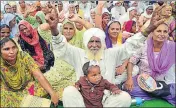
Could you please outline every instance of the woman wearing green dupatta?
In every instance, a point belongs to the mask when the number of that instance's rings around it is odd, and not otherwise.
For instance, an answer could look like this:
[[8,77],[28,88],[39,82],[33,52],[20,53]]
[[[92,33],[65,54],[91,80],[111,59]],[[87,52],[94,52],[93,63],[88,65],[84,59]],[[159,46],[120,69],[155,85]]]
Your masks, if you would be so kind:
[[[66,62],[57,58],[54,59],[56,59],[55,62],[54,67],[50,69],[51,70],[44,74],[44,75],[46,78],[50,83],[55,90],[58,91],[59,97],[60,100],[62,96],[63,89],[69,85],[74,85],[74,84],[76,81],[76,74],[74,69],[73,66],[72,66]],[[65,20],[63,23],[63,27],[61,35],[64,35],[66,38],[68,42],[69,43],[74,46],[81,48],[83,48],[82,36],[80,35],[76,35],[76,29],[74,23],[70,22],[69,20]]]
[[49,95],[46,93],[49,93],[52,101],[56,106],[58,102],[58,98],[51,86],[45,78],[41,72],[38,66],[29,54],[25,52],[19,50],[14,40],[9,38],[10,37],[4,37],[6,38],[1,38],[0,43],[0,68],[1,66],[0,70],[1,96],[1,105],[0,107],[20,107],[21,102],[24,96],[27,95],[32,95],[42,97]]
[[[76,81],[76,74],[74,69],[71,65],[64,61],[59,59],[60,58],[55,58],[55,64],[53,68],[52,68],[46,73],[44,75],[49,82],[56,91],[60,91],[58,93],[59,95],[59,99],[61,99],[64,88],[70,85],[74,85]],[[66,39],[66,41],[72,45],[80,48],[84,48],[82,37],[82,36],[84,32],[77,34],[76,29],[76,28],[73,22],[72,22],[70,21],[78,22],[79,23],[83,25],[86,29],[93,27],[91,24],[84,20],[80,18],[76,15],[73,15],[71,19],[68,20],[66,19],[65,20],[63,23],[63,27],[62,31],[60,35],[64,35]],[[55,52],[54,54],[56,54]]]
[[38,11],[35,16],[37,21],[40,25],[37,29],[38,32],[44,40],[48,43],[48,47],[52,50],[52,46],[51,39],[52,41],[51,35],[52,37],[49,25],[47,24],[45,19],[45,15],[42,11]]

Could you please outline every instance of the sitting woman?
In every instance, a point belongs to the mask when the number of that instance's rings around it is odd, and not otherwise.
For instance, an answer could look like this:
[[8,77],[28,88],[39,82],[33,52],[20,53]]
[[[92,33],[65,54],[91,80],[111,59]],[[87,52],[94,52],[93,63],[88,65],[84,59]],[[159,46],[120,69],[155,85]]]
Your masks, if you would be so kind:
[[[58,91],[60,98],[59,96],[60,100],[62,97],[63,89],[68,86],[73,85],[76,81],[76,75],[75,70],[72,65],[68,64],[66,61],[59,59],[61,58],[56,58],[54,65],[54,67],[52,68],[46,73],[44,75],[46,78],[50,83],[54,89]],[[63,23],[63,28],[60,35],[64,35],[66,39],[66,41],[70,44],[79,48],[84,48],[82,36],[83,34],[76,32],[76,28],[73,22],[71,21],[79,23],[85,27],[86,28],[90,28],[91,25],[90,23],[89,23],[78,16],[77,15],[73,15],[74,19],[77,19],[75,20],[76,21],[72,20],[73,18],[68,20],[69,19],[65,19]],[[55,56],[56,55],[60,54],[59,53],[55,53],[57,51],[54,51]],[[90,26],[86,26],[89,25],[90,25]],[[82,22],[84,23],[81,23]]]
[[8,37],[12,38],[12,36],[10,34],[11,30],[10,32],[10,27],[8,25],[4,24],[3,23],[0,27],[1,32],[0,36],[1,38],[4,37]]
[[[107,49],[108,48],[121,47],[123,43],[123,40],[121,30],[121,24],[117,21],[110,21],[108,24],[108,25],[105,32],[106,36],[105,40],[106,44]],[[129,60],[124,60],[124,62],[121,66],[117,67],[116,68],[116,84],[119,84],[125,81],[126,79],[126,69],[128,61]],[[135,65],[134,69],[135,71],[133,72],[135,72],[134,74],[135,76],[137,71],[138,73],[138,69]]]
[[2,20],[2,24],[5,24],[9,26],[11,30],[10,35],[11,33],[12,38],[19,36],[18,35],[19,30],[16,22],[16,16],[15,15],[10,13],[6,13],[6,15],[5,13]]
[[136,29],[136,22],[132,20],[130,20],[125,23],[123,29],[124,27],[123,34],[123,40],[124,38],[123,42],[125,42],[128,38],[132,36],[137,32]]
[[1,38],[0,42],[1,54],[0,52],[1,67],[0,74],[1,80],[0,78],[1,86],[1,107],[20,107],[21,102],[24,96],[24,95],[28,94],[42,97],[47,95],[47,93],[49,93],[51,97],[52,102],[56,105],[57,105],[58,101],[57,95],[56,94],[52,88],[39,69],[37,65],[28,53],[24,52],[18,50],[18,48],[16,44],[13,40],[8,37],[4,37],[6,38]]
[[[175,43],[171,41],[168,41],[167,39],[169,35],[169,27],[167,24],[163,23],[164,24],[160,24],[153,32],[147,41],[144,47],[143,47],[134,55],[130,58],[128,65],[128,77],[126,82],[125,83],[125,89],[128,90],[132,97],[140,97],[145,99],[146,100],[150,100],[155,97],[160,98],[162,98],[166,100],[173,105],[175,105],[175,86]],[[156,95],[155,93],[151,95],[149,92],[147,92],[140,88],[138,83],[137,82],[138,75],[132,78],[132,74],[133,66],[138,64],[140,72],[139,75],[145,73],[151,76],[157,81],[161,81],[167,85],[168,89],[164,89],[164,87],[163,87],[162,95]]]
[[40,35],[37,30],[32,28],[32,26],[26,21],[22,20],[19,24],[19,28],[20,32],[19,40],[18,41],[23,51],[25,51],[29,53],[36,62],[38,65],[40,69],[43,73],[49,70],[52,65],[53,67],[54,63],[54,55],[51,50],[50,51],[47,45],[47,42],[41,37],[41,33]]

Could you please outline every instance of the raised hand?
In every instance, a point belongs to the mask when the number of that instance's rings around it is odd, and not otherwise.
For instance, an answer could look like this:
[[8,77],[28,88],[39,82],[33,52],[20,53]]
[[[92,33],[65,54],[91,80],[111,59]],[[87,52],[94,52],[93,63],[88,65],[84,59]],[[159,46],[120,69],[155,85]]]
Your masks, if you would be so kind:
[[57,24],[59,23],[59,19],[58,16],[57,11],[53,10],[55,11],[52,13],[48,13],[45,17],[46,20],[50,27],[52,35],[55,36],[56,36],[60,33],[59,32],[57,29]]
[[147,27],[145,31],[148,33],[146,34],[150,34],[150,32],[152,32],[154,30],[161,24],[166,20],[164,19],[166,18],[162,17],[161,13],[161,9],[165,7],[167,5],[161,5],[163,6],[158,6],[154,11],[151,19],[150,22],[149,26]]
[[104,7],[104,6],[107,1],[98,1],[98,6]]
[[31,5],[29,9],[26,11],[29,13],[31,13],[35,11],[36,9],[35,5]]
[[57,25],[59,21],[58,15],[57,11],[55,7],[53,7],[53,9],[52,13],[48,13],[45,18],[47,22],[50,26],[51,29],[56,29],[57,27]]
[[78,19],[82,19],[76,14],[70,14],[68,18],[70,21],[74,22],[78,22],[80,20]]
[[65,19],[64,13],[63,13],[58,16],[59,20],[59,23],[62,23]]

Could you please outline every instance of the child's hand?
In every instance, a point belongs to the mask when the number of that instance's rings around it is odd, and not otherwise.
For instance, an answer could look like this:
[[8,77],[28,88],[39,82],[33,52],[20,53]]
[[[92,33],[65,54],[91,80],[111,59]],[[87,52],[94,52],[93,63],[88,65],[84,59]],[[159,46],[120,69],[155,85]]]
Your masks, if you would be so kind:
[[76,87],[79,91],[80,89],[78,85],[77,85],[75,85],[75,89]]
[[121,91],[123,91],[118,88],[116,88],[112,90],[112,94],[120,94]]

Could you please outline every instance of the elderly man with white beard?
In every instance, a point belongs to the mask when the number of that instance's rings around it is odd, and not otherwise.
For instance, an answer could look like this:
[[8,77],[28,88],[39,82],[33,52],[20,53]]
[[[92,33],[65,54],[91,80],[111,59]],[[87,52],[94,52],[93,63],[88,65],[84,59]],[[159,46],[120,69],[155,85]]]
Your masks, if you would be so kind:
[[[160,10],[163,6],[156,9],[152,17],[150,25],[142,32],[136,34],[132,37],[127,40],[121,47],[106,49],[105,40],[105,34],[101,29],[97,28],[91,28],[84,32],[83,41],[85,46],[85,50],[75,47],[66,42],[64,36],[60,36],[57,27],[58,20],[57,17],[53,17],[53,15],[48,15],[46,19],[50,26],[53,37],[53,46],[55,57],[57,57],[61,58],[73,66],[75,69],[77,80],[82,76],[84,75],[82,70],[82,66],[87,62],[91,60],[97,60],[99,63],[100,67],[101,75],[111,83],[115,83],[115,67],[119,66],[134,53],[135,53],[138,48],[142,47],[148,35],[149,34],[160,24],[164,22],[164,18],[162,20],[159,14]],[[78,91],[75,87],[71,86],[68,87],[64,89],[63,98],[63,103],[64,107],[85,107],[84,104],[83,100],[80,96],[79,92]],[[108,103],[109,107],[129,107],[131,104],[131,98],[130,96],[127,92],[123,91],[121,93],[114,96],[110,95],[104,98],[104,102],[108,100]],[[70,17],[70,21],[71,20],[75,19],[75,16]],[[81,22],[83,21],[78,20],[77,21],[77,22]]]

